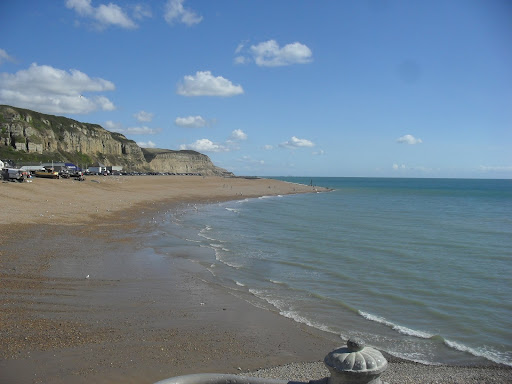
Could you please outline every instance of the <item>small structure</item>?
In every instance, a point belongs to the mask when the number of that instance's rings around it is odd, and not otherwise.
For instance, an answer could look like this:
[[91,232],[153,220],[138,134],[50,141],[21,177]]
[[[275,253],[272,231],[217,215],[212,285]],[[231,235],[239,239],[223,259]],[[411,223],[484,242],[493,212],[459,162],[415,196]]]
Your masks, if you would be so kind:
[[72,163],[65,163],[65,165],[67,169],[70,173],[73,173],[78,171],[81,169],[78,166]]
[[123,166],[107,166],[106,168],[107,172],[114,174],[115,173],[121,173],[119,172],[123,171]]
[[387,369],[388,363],[380,351],[370,347],[366,347],[363,341],[359,339],[349,339],[346,346],[335,350],[331,352],[325,357],[324,362],[332,375],[328,379],[327,384],[382,384],[381,380],[379,376]]
[[293,384],[386,384],[381,381],[380,376],[386,369],[388,364],[382,353],[377,350],[370,347],[365,347],[364,342],[358,339],[349,339],[346,347],[339,348],[331,352],[325,357],[324,362],[331,374],[331,377],[305,383],[295,382],[289,382],[285,380],[268,379],[224,374],[195,374],[175,377],[163,380],[154,384]]
[[49,168],[49,167],[53,168],[54,171],[61,172],[68,172],[73,173],[77,171],[78,171],[79,167],[76,165],[72,163],[58,162],[52,162],[50,163],[42,163],[41,166],[45,168]]
[[46,169],[41,165],[25,165],[19,168],[21,169],[21,170],[32,173]]
[[88,171],[91,173],[101,174],[102,173],[107,170],[105,165],[101,163],[98,163],[94,165],[88,167]]

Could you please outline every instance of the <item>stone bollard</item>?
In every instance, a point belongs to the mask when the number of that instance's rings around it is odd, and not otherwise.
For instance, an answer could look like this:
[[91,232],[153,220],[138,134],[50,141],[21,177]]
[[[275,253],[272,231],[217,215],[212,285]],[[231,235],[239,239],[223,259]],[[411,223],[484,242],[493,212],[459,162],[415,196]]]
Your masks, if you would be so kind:
[[365,347],[364,342],[358,339],[350,339],[347,343],[347,347],[342,347],[331,352],[325,357],[324,362],[331,374],[327,381],[328,384],[383,384],[379,376],[386,370],[388,364],[381,352],[370,347]]

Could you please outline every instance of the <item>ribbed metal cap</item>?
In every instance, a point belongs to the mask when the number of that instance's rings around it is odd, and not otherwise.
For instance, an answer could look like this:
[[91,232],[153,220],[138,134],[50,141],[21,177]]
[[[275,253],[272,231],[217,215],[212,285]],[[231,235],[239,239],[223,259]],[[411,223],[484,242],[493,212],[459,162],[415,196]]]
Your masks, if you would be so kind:
[[337,373],[349,372],[354,373],[378,374],[383,372],[387,367],[388,363],[380,351],[370,347],[365,347],[363,340],[352,338],[347,342],[347,346],[335,350],[331,352],[325,357],[324,362],[328,369]]

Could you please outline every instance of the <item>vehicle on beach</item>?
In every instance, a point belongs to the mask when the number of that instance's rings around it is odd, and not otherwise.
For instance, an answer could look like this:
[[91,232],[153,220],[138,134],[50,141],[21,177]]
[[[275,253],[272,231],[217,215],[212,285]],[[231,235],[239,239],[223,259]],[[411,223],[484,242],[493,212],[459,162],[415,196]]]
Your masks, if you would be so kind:
[[59,179],[60,177],[59,173],[50,168],[48,168],[40,171],[36,171],[34,175],[37,177],[44,178]]
[[16,182],[14,181],[23,182],[27,177],[27,172],[24,171],[20,169],[7,168],[3,168],[5,169],[2,169],[2,178],[7,181],[9,181]]
[[74,173],[70,174],[70,178],[71,177],[78,181],[85,181],[84,173],[80,171],[75,171]]

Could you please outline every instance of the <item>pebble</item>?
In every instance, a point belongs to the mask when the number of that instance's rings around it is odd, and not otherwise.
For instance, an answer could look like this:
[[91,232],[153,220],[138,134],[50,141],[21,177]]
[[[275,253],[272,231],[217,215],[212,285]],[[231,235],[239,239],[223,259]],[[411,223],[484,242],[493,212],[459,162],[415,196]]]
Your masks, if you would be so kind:
[[[426,365],[409,362],[392,362],[381,376],[382,381],[393,384],[461,384],[512,383],[512,369],[504,366],[474,367],[438,366]],[[245,374],[247,376],[303,382],[307,383],[311,380],[319,380],[331,375],[322,362],[314,362],[312,363],[294,363],[281,366],[263,369]]]

